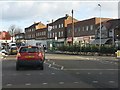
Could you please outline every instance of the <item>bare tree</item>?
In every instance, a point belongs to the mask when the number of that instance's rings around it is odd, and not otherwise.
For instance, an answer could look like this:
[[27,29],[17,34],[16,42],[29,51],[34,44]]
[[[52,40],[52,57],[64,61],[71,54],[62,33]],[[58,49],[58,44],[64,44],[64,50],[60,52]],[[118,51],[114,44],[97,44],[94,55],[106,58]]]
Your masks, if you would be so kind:
[[17,25],[11,25],[8,30],[8,31],[10,34],[12,38],[12,42],[13,42],[13,38],[15,35],[16,34],[23,32],[22,31],[22,29],[18,27],[15,26]]

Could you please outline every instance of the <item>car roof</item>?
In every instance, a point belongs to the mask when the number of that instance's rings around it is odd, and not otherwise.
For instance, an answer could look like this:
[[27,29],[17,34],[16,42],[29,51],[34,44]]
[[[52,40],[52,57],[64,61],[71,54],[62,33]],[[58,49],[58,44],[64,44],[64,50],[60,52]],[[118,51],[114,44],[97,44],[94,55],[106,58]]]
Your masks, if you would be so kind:
[[20,48],[29,47],[39,47],[37,46],[20,46]]

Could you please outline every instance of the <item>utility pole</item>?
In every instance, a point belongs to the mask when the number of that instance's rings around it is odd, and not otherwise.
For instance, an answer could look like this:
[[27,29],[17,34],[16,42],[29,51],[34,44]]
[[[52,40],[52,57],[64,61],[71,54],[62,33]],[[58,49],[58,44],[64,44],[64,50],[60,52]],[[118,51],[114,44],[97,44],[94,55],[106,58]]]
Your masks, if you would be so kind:
[[99,3],[98,5],[100,8],[100,39],[99,50],[101,49],[101,5]]
[[72,12],[72,46],[74,43],[74,26],[73,15],[73,8],[71,14]]

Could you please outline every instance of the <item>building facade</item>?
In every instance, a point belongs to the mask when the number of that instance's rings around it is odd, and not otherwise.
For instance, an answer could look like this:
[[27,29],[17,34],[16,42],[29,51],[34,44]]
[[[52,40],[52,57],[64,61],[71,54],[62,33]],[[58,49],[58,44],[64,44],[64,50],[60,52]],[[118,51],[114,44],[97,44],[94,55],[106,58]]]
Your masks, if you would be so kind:
[[[89,18],[91,19],[84,20],[74,23],[74,29],[72,32],[72,24],[69,24],[67,27],[67,42],[69,45],[72,44],[72,33],[74,33],[73,43],[84,45],[88,44],[92,44],[91,43],[95,38],[95,31],[98,24],[99,26],[100,18]],[[101,20],[102,22],[107,20],[111,20],[108,18],[101,18]]]
[[118,46],[119,45],[120,47],[120,19],[111,19],[113,20],[109,20],[102,23],[101,28],[101,35],[100,32],[100,27],[99,26],[97,27],[95,36],[96,36],[95,40],[91,43],[95,44],[100,44],[100,34],[101,36],[101,44],[104,44],[102,45],[106,44]]
[[36,23],[34,22],[35,23],[30,26],[26,28],[25,29],[25,36],[26,44],[29,45],[36,45],[36,39],[35,41],[36,38],[36,34],[37,36],[36,31],[37,30],[47,27],[46,26],[45,24],[44,26],[44,24],[40,22]]
[[[58,47],[65,44],[66,43],[67,33],[67,25],[71,23],[72,23],[72,17],[67,14],[66,13],[65,17],[60,18],[54,21],[51,22],[53,23],[50,23],[47,25],[48,29],[47,35],[48,43],[47,42],[48,46],[49,47]],[[77,22],[79,20],[73,19],[74,22]]]
[[35,31],[35,34],[36,38],[35,36],[36,44],[37,45],[42,45],[40,46],[47,45],[47,27],[44,28],[38,29]]
[[15,37],[16,43],[19,47],[20,46],[23,44],[25,44],[26,40],[25,42],[25,33],[17,33],[19,34],[15,34]]
[[[0,33],[0,42],[2,43],[6,43],[7,41],[7,43],[11,42],[11,34],[10,36],[9,32],[3,31],[1,32]],[[15,40],[14,39],[14,41],[15,41]]]

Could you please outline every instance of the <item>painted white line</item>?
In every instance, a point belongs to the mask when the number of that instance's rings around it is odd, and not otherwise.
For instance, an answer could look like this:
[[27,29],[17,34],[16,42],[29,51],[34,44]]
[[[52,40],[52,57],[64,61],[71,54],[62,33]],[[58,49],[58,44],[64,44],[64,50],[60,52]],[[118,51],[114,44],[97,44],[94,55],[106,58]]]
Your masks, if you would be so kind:
[[72,82],[76,84],[80,82]]
[[98,73],[101,75],[104,73],[100,72]]
[[51,67],[51,64],[49,64],[49,67]]
[[107,71],[112,70],[120,70],[120,69],[62,69],[65,70],[104,70],[106,71],[109,70]]
[[115,83],[115,81],[109,81],[109,83]]
[[51,64],[46,62],[45,64],[49,65]]
[[55,64],[54,65],[61,67],[63,66],[56,64]]
[[112,64],[114,62],[109,62]]
[[94,83],[98,83],[98,81],[91,81]]
[[61,70],[63,70],[64,66],[63,67],[62,65]]
[[49,84],[47,83],[41,83],[44,85]]
[[53,75],[55,75],[55,73],[50,73]]
[[49,67],[56,70],[58,70],[60,69],[53,67]]
[[81,74],[78,72],[76,72],[76,74]]
[[118,64],[116,61],[114,64]]
[[89,71],[88,74],[91,74]]
[[53,65],[55,65],[55,62],[53,62]]
[[59,84],[64,84],[64,82],[59,82]]
[[43,75],[43,73],[39,73],[39,75]]
[[29,74],[25,74],[28,76],[32,75],[28,73]]
[[46,63],[46,61],[43,62]]
[[32,84],[31,83],[27,83],[24,85],[28,86]]
[[12,84],[8,84],[5,86],[12,86]]

